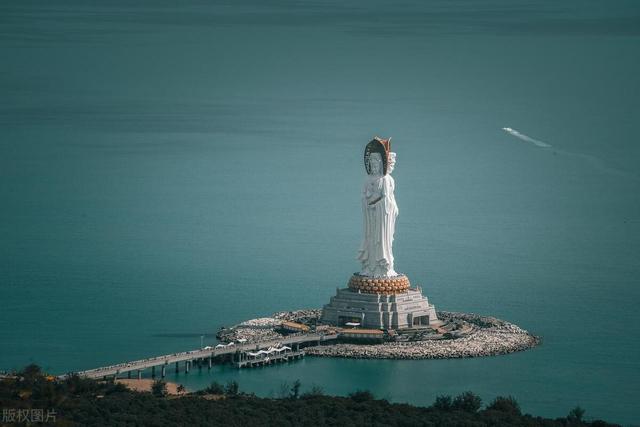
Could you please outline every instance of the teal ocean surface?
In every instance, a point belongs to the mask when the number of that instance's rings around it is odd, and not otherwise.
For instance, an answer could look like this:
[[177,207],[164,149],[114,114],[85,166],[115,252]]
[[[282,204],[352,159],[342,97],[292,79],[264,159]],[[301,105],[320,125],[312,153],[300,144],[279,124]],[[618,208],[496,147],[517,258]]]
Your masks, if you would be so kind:
[[0,370],[17,369],[32,361],[56,374],[199,347],[201,333],[210,344],[218,327],[288,309],[321,307],[358,267],[355,256],[361,238],[360,187],[363,179],[362,150],[372,135],[392,136],[398,160],[394,173],[399,211],[395,244],[396,267],[422,288],[438,309],[495,315],[543,337],[542,346],[519,354],[466,360],[388,361],[313,359],[263,369],[240,371],[223,366],[167,378],[195,390],[214,381],[238,380],[241,390],[277,396],[282,383],[300,379],[305,390],[317,384],[333,395],[365,388],[396,402],[430,405],[437,395],[473,390],[487,402],[499,395],[514,395],[525,411],[555,418],[579,404],[588,416],[626,424],[640,423],[637,404],[640,393],[640,146],[637,139],[640,108],[640,5],[633,1],[536,1],[270,2],[64,1],[3,2],[0,14]]

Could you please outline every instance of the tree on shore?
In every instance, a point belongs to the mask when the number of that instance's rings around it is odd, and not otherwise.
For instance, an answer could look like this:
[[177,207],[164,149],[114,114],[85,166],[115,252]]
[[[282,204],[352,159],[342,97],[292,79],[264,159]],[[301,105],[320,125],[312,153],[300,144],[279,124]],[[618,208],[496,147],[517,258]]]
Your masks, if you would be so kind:
[[452,397],[448,395],[439,395],[441,396],[437,396],[435,401],[432,407],[441,411],[448,411],[452,410]]
[[30,364],[17,373],[22,377],[26,383],[32,383],[38,379],[43,373],[41,369],[38,365],[34,364]]
[[228,396],[237,396],[239,393],[239,386],[237,382],[235,381],[229,381],[225,386],[224,390],[224,394]]
[[585,412],[585,410],[579,406],[577,406],[571,410],[568,415],[567,418],[569,421],[573,421],[582,422]]
[[291,388],[290,384],[286,381],[283,381],[280,385],[279,390],[277,394],[277,398],[281,399],[285,399],[289,397],[289,393]]
[[225,392],[224,387],[216,381],[213,381],[204,391],[205,393],[210,394],[219,395],[223,395]]
[[294,400],[299,398],[300,393],[301,383],[299,379],[297,379],[293,384],[290,391],[289,398]]
[[354,392],[349,394],[349,398],[354,401],[359,403],[371,401],[375,399],[374,395],[369,391],[367,390],[358,390]]
[[324,396],[324,392],[323,388],[317,385],[313,385],[311,389],[300,396],[303,398],[310,398]]
[[481,398],[477,395],[469,391],[467,391],[455,397],[452,404],[452,410],[460,410],[465,412],[474,413],[478,411],[482,407],[482,402]]
[[164,397],[168,394],[167,391],[167,386],[165,382],[161,380],[156,380],[152,385],[152,386],[151,390],[153,395],[157,397]]
[[487,408],[487,410],[493,410],[501,412],[515,414],[520,415],[521,411],[520,407],[518,403],[514,398],[510,396],[506,397],[498,396],[494,400]]

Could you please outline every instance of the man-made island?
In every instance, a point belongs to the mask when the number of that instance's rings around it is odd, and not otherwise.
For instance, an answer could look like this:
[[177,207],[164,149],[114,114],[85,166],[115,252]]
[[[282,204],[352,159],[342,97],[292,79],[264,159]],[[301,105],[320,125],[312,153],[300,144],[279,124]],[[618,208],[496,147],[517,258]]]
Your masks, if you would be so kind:
[[499,355],[528,349],[540,344],[540,338],[535,336],[515,325],[497,318],[472,314],[449,312],[437,312],[440,322],[437,326],[398,330],[371,330],[352,327],[335,327],[319,324],[322,310],[316,309],[275,313],[270,317],[249,320],[229,328],[220,329],[218,339],[225,343],[242,343],[246,345],[265,341],[276,342],[294,337],[302,338],[306,335],[317,335],[338,336],[335,340],[318,341],[315,345],[305,347],[305,355],[327,357],[393,359],[437,359],[475,357]]

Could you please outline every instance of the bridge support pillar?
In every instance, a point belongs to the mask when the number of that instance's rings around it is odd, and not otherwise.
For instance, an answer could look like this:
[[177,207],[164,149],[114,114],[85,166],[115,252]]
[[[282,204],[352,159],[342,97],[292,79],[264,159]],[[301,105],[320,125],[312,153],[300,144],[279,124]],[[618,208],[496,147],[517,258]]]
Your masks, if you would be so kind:
[[166,374],[166,365],[162,365],[161,370],[161,378],[165,378]]
[[127,374],[127,378],[130,379],[131,379],[131,371],[128,371]]
[[185,373],[189,373],[191,362],[189,361],[185,361]]
[[212,367],[212,357],[209,357],[208,360],[208,369],[210,370]]
[[202,359],[198,359],[197,362],[198,369],[201,370],[202,368],[203,361]]
[[137,379],[140,380],[142,379],[142,372],[141,370],[137,370]]
[[151,369],[151,377],[154,378],[155,378],[155,366],[152,366]]

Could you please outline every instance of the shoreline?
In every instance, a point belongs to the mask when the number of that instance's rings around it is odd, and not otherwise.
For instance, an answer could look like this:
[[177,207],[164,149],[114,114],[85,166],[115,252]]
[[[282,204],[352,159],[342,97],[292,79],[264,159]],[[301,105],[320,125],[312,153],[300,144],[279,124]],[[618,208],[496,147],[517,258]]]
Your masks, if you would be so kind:
[[[436,328],[427,328],[422,330],[398,331],[398,336],[393,340],[388,339],[381,343],[366,343],[342,342],[306,347],[305,352],[307,356],[366,359],[413,360],[430,359],[450,359],[495,356],[528,350],[535,347],[541,343],[541,338],[507,321],[490,316],[484,316],[468,313],[442,311],[437,314],[444,324]],[[278,312],[267,318],[250,319],[226,330],[221,339],[228,342],[240,339],[250,342],[268,337],[273,339],[284,338],[286,334],[278,332],[278,325],[284,321],[292,321],[310,325],[316,323],[320,315],[319,309]]]
[[[137,392],[152,392],[152,386],[156,380],[154,379],[149,379],[145,378],[141,379],[129,379],[119,378],[114,380],[116,384],[121,384],[128,388],[129,390]],[[172,396],[183,396],[188,394],[185,388],[185,392],[178,392],[179,384],[173,382],[165,381],[161,379],[166,385],[167,395]]]

